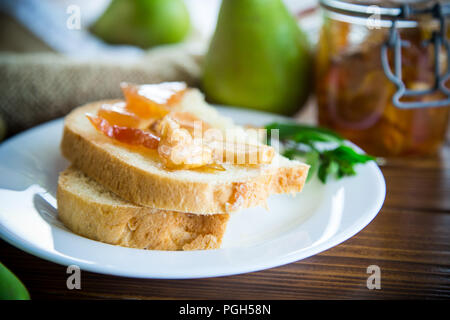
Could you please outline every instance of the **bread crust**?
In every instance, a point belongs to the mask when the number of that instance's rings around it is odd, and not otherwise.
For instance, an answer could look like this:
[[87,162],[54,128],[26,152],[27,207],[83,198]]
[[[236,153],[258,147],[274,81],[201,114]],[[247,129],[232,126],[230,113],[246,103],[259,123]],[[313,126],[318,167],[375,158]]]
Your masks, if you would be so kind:
[[61,146],[62,154],[78,168],[111,191],[128,201],[144,206],[161,209],[199,214],[206,214],[229,213],[241,209],[265,204],[269,195],[281,193],[293,193],[300,192],[304,185],[309,166],[301,163],[285,167],[262,169],[261,173],[244,179],[211,182],[198,179],[187,180],[161,173],[162,169],[147,170],[129,161],[127,157],[122,155],[130,152],[130,147],[115,141],[105,136],[94,129],[85,116],[89,112],[94,113],[104,103],[110,103],[114,101],[99,101],[77,108],[66,117],[62,142]]
[[229,214],[203,215],[198,215],[155,209],[134,205],[124,201],[104,188],[72,166],[59,175],[57,194],[58,212],[60,220],[72,231],[82,236],[95,240],[115,245],[144,249],[161,250],[190,250],[213,249],[220,247],[229,217]]

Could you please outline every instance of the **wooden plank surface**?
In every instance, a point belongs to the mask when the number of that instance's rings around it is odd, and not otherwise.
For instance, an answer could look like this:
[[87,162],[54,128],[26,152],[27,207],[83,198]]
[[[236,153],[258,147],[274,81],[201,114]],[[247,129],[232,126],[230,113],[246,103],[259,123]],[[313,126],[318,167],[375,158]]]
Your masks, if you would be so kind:
[[[373,299],[450,298],[450,144],[446,143],[438,156],[423,159],[389,160],[382,168],[387,184],[387,197],[381,212],[369,225],[354,237],[335,247],[313,257],[277,268],[247,274],[216,278],[188,280],[148,280],[124,278],[96,274],[82,271],[82,290],[67,290],[66,285],[66,268],[38,258],[23,252],[0,240],[0,260],[17,274],[29,289],[33,299],[103,299],[113,298],[136,299],[349,299]],[[378,265],[381,270],[381,290],[369,290],[366,285],[368,265]]]

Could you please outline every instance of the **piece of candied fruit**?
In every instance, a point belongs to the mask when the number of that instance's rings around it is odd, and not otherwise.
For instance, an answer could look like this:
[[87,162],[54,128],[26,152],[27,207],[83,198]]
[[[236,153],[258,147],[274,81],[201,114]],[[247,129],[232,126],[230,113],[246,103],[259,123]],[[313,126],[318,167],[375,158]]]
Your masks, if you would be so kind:
[[176,122],[177,122],[180,127],[185,129],[188,130],[192,135],[197,127],[198,131],[203,133],[205,131],[211,128],[209,124],[204,121],[203,121],[191,113],[187,112],[175,112],[175,111],[170,113],[170,117]]
[[101,131],[105,135],[118,141],[132,145],[143,146],[150,149],[156,149],[158,146],[160,138],[152,133],[148,131],[142,129],[129,127],[125,127],[109,123],[106,119],[90,114],[86,114],[87,117],[97,130]]
[[185,82],[166,82],[158,84],[152,84],[136,85],[124,82],[123,81],[120,85],[126,100],[128,110],[143,119],[154,118],[162,118],[171,111],[171,107],[180,101],[187,89]]
[[127,83],[121,83],[121,87],[125,96],[126,101],[107,104],[101,106],[96,115],[86,114],[89,120],[98,131],[111,138],[126,144],[145,147],[157,151],[163,164],[170,169],[188,169],[201,170],[205,172],[225,171],[223,164],[247,165],[271,163],[275,153],[272,147],[264,145],[238,141],[226,141],[221,130],[212,128],[209,124],[191,113],[174,110],[173,106],[179,102],[187,89],[186,84],[181,82],[167,82],[159,84],[136,85]]
[[169,114],[159,123],[158,133],[160,134],[161,138],[158,148],[158,153],[162,161],[168,168],[179,169],[189,169],[201,167],[212,163],[212,153],[211,149],[204,145],[196,142],[190,132],[179,124],[176,120],[172,118],[172,114]]
[[97,116],[104,119],[109,122],[108,123],[112,125],[116,125],[126,127],[132,127],[137,128],[140,124],[140,118],[135,114],[127,110],[125,102],[118,102],[111,104],[103,104],[98,111]]

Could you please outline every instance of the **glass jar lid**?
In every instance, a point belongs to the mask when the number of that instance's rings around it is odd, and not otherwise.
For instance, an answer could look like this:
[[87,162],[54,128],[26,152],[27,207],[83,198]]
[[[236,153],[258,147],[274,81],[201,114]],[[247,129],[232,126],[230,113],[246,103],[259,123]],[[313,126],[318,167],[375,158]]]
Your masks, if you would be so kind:
[[[338,13],[356,17],[367,18],[377,14],[381,20],[396,20],[400,22],[403,21],[414,21],[418,15],[428,14],[435,18],[440,14],[446,16],[450,15],[450,4],[448,0],[363,0],[320,0],[321,6],[327,9]],[[443,12],[434,12],[438,10]]]

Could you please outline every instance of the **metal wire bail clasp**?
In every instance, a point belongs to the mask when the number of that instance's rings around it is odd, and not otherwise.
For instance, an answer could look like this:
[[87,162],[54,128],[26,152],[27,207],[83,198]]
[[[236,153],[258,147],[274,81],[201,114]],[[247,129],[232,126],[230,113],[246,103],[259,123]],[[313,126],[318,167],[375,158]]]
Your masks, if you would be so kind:
[[[417,10],[412,9],[409,5],[403,5],[401,12],[398,17],[392,21],[392,25],[390,29],[388,38],[381,48],[381,60],[384,71],[389,80],[393,82],[398,89],[392,98],[393,103],[396,107],[404,109],[414,108],[435,107],[450,106],[450,91],[444,84],[450,76],[450,46],[446,36],[445,16],[450,15],[450,5],[438,3],[432,7],[427,9]],[[411,90],[407,89],[402,79],[402,47],[407,48],[410,43],[401,39],[397,26],[397,19],[400,18],[406,18],[414,14],[430,14],[439,21],[439,31],[433,31],[431,38],[423,43],[423,45],[434,44],[434,54],[435,70],[434,83],[432,88],[424,90]],[[400,101],[402,97],[418,97],[435,93],[442,92],[447,97],[441,100],[429,101],[404,102]],[[442,58],[440,54],[442,47],[446,54],[447,60],[445,73],[441,75],[440,67]],[[389,48],[393,50],[393,55],[394,59],[393,64],[394,71],[390,68],[388,57]]]

